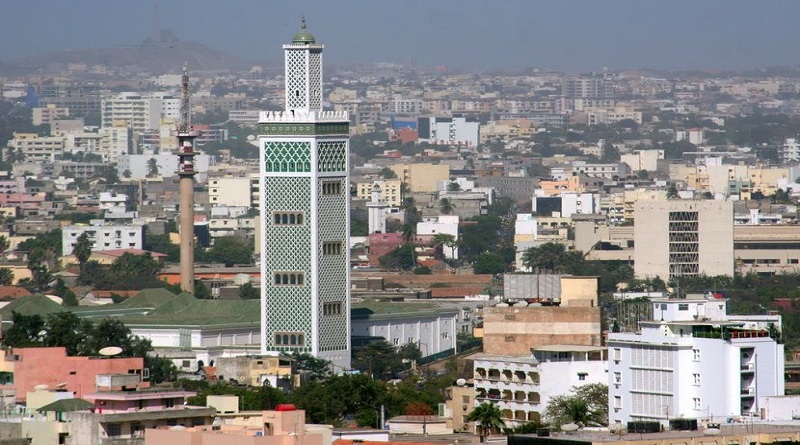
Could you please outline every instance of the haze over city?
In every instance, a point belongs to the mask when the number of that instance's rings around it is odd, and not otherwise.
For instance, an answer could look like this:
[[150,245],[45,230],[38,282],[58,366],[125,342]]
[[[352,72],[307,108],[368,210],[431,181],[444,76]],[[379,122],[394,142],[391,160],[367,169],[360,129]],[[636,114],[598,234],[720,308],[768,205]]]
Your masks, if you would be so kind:
[[83,0],[72,2],[13,0],[5,3],[3,14],[7,25],[0,33],[0,60],[7,61],[56,50],[138,45],[157,28],[173,30],[181,40],[202,42],[232,55],[262,63],[276,59],[272,48],[297,28],[300,12],[307,16],[310,28],[329,48],[329,63],[368,62],[412,62],[424,66],[442,65],[469,71],[512,70],[530,67],[568,71],[644,68],[675,70],[699,69],[706,70],[750,69],[772,66],[795,66],[800,58],[796,43],[800,38],[795,19],[800,13],[800,3],[789,0],[769,1],[693,1],[645,2],[632,0],[592,1],[493,1],[481,0],[429,2],[420,0],[335,2],[320,0],[289,2],[194,0],[170,0],[152,1],[125,1]]

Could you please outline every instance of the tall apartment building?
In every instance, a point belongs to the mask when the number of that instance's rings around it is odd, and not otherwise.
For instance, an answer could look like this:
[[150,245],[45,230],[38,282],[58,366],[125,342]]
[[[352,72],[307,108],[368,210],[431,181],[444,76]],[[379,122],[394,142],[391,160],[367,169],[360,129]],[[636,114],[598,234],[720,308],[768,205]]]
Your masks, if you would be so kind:
[[732,276],[734,271],[733,220],[733,202],[724,200],[645,200],[636,202],[634,209],[634,267],[636,275],[640,277],[660,277],[666,280],[681,276],[694,276],[704,274],[710,276],[721,275]]
[[295,35],[292,42],[283,46],[285,57],[285,111],[262,113],[259,124],[260,174],[262,178],[261,211],[264,236],[261,242],[262,329],[261,348],[263,353],[307,353],[330,361],[339,367],[350,368],[349,187],[349,118],[346,112],[322,111],[322,44],[316,43],[314,36],[306,31],[304,20],[300,32]]
[[613,98],[614,95],[613,84],[605,79],[598,77],[565,77],[562,81],[562,95],[568,98]]
[[180,100],[164,95],[143,95],[138,93],[126,92],[111,98],[103,99],[101,105],[101,127],[111,126],[114,121],[123,120],[135,132],[139,133],[149,130],[157,130],[162,118],[178,119],[180,112]]
[[780,317],[773,318],[736,316],[727,316],[727,300],[712,298],[692,299],[664,299],[652,301],[655,321],[640,322],[641,332],[610,333],[608,337],[609,355],[609,423],[625,423],[632,420],[659,421],[666,425],[671,418],[719,419],[758,416],[762,407],[758,402],[765,396],[784,395],[784,347],[771,336],[780,330]]
[[9,147],[23,154],[25,161],[30,162],[51,162],[63,154],[65,146],[65,138],[58,136],[39,136],[34,133],[17,133],[13,133],[14,138],[9,141]]

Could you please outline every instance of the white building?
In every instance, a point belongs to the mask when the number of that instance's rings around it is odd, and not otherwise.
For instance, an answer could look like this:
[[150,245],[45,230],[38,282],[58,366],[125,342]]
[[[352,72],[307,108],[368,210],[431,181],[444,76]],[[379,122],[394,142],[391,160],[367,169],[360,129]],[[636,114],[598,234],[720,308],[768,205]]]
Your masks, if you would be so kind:
[[675,131],[675,141],[677,142],[685,140],[695,145],[701,145],[705,142],[704,131],[702,128],[691,128],[693,129],[679,130]]
[[787,138],[784,144],[781,148],[780,155],[782,162],[795,162],[800,161],[800,144],[797,139],[793,138]]
[[561,200],[561,216],[567,218],[568,218],[575,214],[590,214],[599,213],[600,205],[600,195],[592,193],[561,192],[560,196]]
[[448,145],[462,145],[470,147],[475,147],[480,144],[480,123],[476,121],[469,121],[463,117],[422,117],[418,119],[418,125],[419,141],[433,144]]
[[372,192],[371,201],[366,204],[368,211],[368,234],[382,233],[386,233],[386,215],[385,213],[388,205],[382,198],[382,192],[381,188],[378,184],[374,184]]
[[631,171],[656,171],[658,168],[658,161],[664,159],[664,150],[654,150],[635,150],[631,153],[623,154],[621,156],[621,162],[627,164],[630,168]]
[[101,104],[101,127],[109,127],[116,121],[124,121],[135,132],[139,133],[149,130],[157,130],[162,119],[167,118],[178,120],[180,116],[180,99],[161,93],[155,93],[148,95],[132,92],[124,92],[113,97],[102,99]]
[[780,321],[770,320],[768,328],[763,320],[750,321],[745,316],[731,317],[726,316],[726,300],[712,298],[652,300],[655,321],[641,322],[641,333],[611,333],[608,338],[609,354],[609,419],[611,423],[625,423],[632,420],[655,420],[665,424],[672,418],[724,419],[745,416],[758,416],[760,412],[759,397],[784,395],[784,346],[769,335],[780,331]]
[[458,310],[444,310],[410,311],[402,312],[373,313],[366,311],[357,311],[352,320],[352,337],[382,337],[389,343],[397,347],[409,344],[417,345],[423,357],[456,348],[457,321],[458,315]]
[[[459,234],[458,226],[459,224],[459,216],[455,215],[440,215],[440,216],[424,218],[423,220],[417,223],[417,236],[434,236],[438,234],[443,234],[452,235],[457,241]],[[446,258],[458,259],[458,248],[453,249],[449,248],[444,248],[443,252]]]
[[219,177],[209,178],[208,184],[209,202],[212,206],[233,206],[256,207],[258,201],[253,199],[254,195],[253,188],[258,189],[258,176],[246,176],[244,177]]
[[15,151],[20,152],[24,155],[25,161],[38,163],[43,162],[51,162],[63,154],[65,145],[65,138],[61,136],[42,137],[34,133],[17,133],[13,133],[14,138],[8,142],[9,147]]
[[487,402],[496,405],[501,411],[507,427],[514,427],[526,422],[541,422],[548,403],[553,397],[570,393],[573,387],[594,383],[608,383],[608,365],[605,348],[593,346],[567,345],[554,345],[534,349],[528,357],[479,354],[471,356],[474,360],[474,385],[476,406]]
[[62,230],[62,255],[67,256],[71,255],[78,238],[84,233],[86,233],[91,243],[91,250],[94,252],[107,250],[126,249],[142,249],[143,243],[144,226],[140,224],[120,225],[112,224],[108,224],[101,220],[93,220],[91,225],[75,225],[65,226]]
[[260,155],[262,233],[261,252],[262,354],[308,353],[346,369],[351,361],[350,322],[349,212],[350,208],[348,155],[349,151],[349,117],[347,112],[322,110],[322,44],[316,43],[314,36],[306,31],[304,20],[300,32],[295,35],[292,42],[283,46],[285,58],[285,112],[263,112],[260,117],[259,151]]

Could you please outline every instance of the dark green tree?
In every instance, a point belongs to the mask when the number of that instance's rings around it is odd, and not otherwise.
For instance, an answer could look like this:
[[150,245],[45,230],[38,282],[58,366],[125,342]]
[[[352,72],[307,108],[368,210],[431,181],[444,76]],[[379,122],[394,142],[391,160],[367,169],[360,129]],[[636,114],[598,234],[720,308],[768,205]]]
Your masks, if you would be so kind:
[[9,286],[13,284],[14,278],[14,274],[12,269],[5,267],[0,267],[0,286]]
[[43,318],[37,314],[30,316],[25,316],[16,312],[12,312],[12,326],[4,331],[3,342],[3,346],[18,347],[33,347],[42,345],[42,334],[45,327],[45,323]]
[[72,255],[75,257],[78,262],[81,269],[91,256],[92,252],[92,244],[86,232],[83,232],[77,239],[72,251]]
[[380,174],[383,179],[395,179],[397,178],[397,174],[391,169],[387,167],[385,167],[381,170]]
[[253,248],[247,243],[235,237],[230,236],[225,237],[216,238],[214,242],[214,246],[209,250],[208,255],[209,260],[213,262],[222,263],[229,267],[235,264],[253,264]]
[[557,273],[561,271],[562,267],[562,258],[566,252],[566,247],[562,244],[549,242],[538,246],[531,247],[525,250],[522,257],[522,261],[524,266],[536,272],[544,272]]
[[476,274],[498,274],[504,272],[506,268],[506,265],[501,256],[497,254],[489,252],[485,252],[477,256],[473,263],[473,272]]
[[446,215],[451,213],[455,210],[456,206],[450,198],[441,198],[438,203],[439,210]]
[[323,359],[317,358],[310,354],[294,352],[291,358],[294,360],[297,370],[306,372],[307,377],[312,380],[323,379],[331,375],[331,371],[332,365],[330,361]]
[[212,299],[213,297],[210,291],[207,286],[203,284],[201,280],[196,280],[194,284],[194,291],[193,296],[198,299]]
[[552,397],[545,410],[545,417],[552,427],[558,428],[563,424],[572,422],[581,425],[608,425],[608,386],[601,383],[596,383],[573,387],[569,394]]
[[244,300],[251,299],[260,299],[260,293],[259,289],[255,287],[249,282],[247,282],[239,287],[239,293],[238,291],[239,298]]
[[401,246],[380,257],[379,261],[382,268],[390,270],[409,270],[413,268],[415,264],[414,253],[414,246],[410,244]]
[[477,406],[470,412],[466,418],[469,421],[476,422],[478,429],[481,442],[484,442],[486,437],[494,432],[500,432],[505,425],[500,408],[496,405],[487,402]]

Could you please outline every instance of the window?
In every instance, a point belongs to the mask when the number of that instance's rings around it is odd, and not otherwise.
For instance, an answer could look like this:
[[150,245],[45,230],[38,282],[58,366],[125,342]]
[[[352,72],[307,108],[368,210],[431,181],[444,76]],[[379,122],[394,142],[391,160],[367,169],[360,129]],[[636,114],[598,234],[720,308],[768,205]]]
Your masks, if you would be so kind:
[[700,410],[701,408],[701,399],[696,397],[692,399],[693,401],[693,406],[695,410]]
[[618,410],[622,408],[622,403],[621,396],[614,396],[614,405],[613,405],[615,410]]
[[322,244],[323,255],[340,255],[342,252],[342,242],[338,241],[327,241]]
[[581,381],[585,381],[588,374],[586,373],[578,373],[578,380]]
[[106,432],[108,437],[116,437],[121,436],[121,424],[107,424],[106,427]]
[[323,303],[323,315],[327,316],[332,315],[340,315],[342,312],[342,302],[329,302],[327,303]]
[[324,181],[321,186],[323,195],[338,195],[342,193],[341,181]]
[[700,374],[698,373],[693,373],[693,381],[694,385],[700,385]]
[[615,362],[619,362],[621,359],[621,348],[614,348],[613,351],[613,359]]
[[505,342],[515,342],[515,336],[512,336],[509,335],[505,336]]
[[273,212],[273,221],[274,225],[299,225],[303,224],[303,213],[299,212]]
[[701,357],[699,349],[692,349],[693,359],[695,361],[699,361]]
[[689,309],[689,305],[685,303],[682,303],[678,305],[678,310],[681,311],[688,311]]
[[621,382],[621,373],[619,372],[614,372],[613,377],[614,375],[614,383],[616,384],[620,384]]
[[273,282],[275,286],[300,286],[304,285],[304,272],[279,271],[274,273],[274,278]]
[[274,342],[276,346],[304,346],[304,334],[297,332],[279,332],[274,334]]

